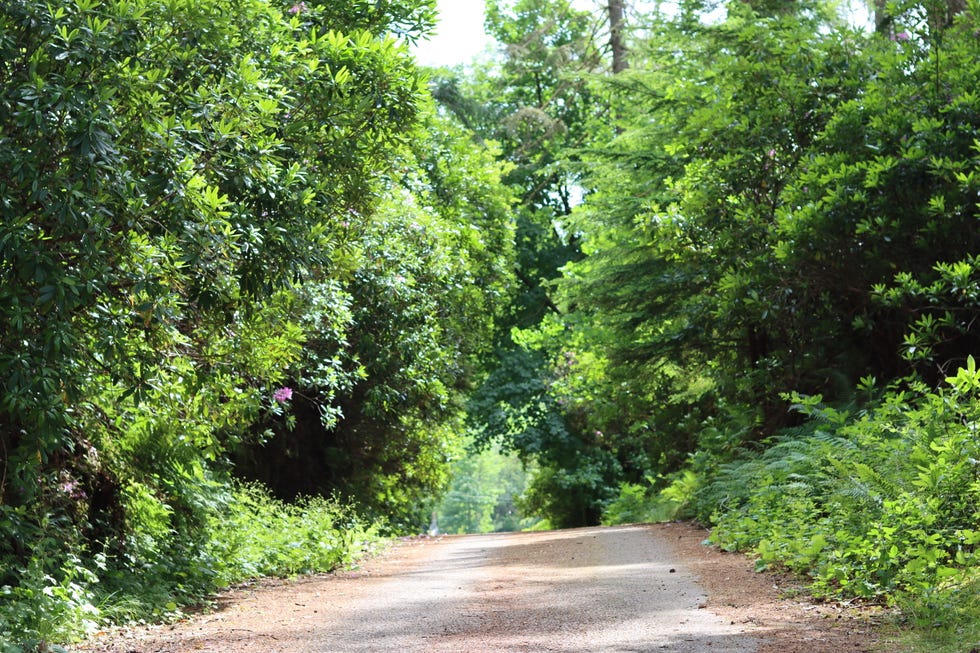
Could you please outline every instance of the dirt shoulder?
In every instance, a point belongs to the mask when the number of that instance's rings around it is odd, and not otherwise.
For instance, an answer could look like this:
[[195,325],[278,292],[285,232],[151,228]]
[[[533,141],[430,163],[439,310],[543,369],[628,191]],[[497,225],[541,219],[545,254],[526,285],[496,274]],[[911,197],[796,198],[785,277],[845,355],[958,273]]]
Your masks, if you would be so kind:
[[742,554],[728,553],[703,545],[710,532],[690,522],[656,525],[657,531],[663,534],[684,562],[698,577],[708,596],[708,609],[738,624],[750,624],[766,633],[756,653],[823,653],[880,651],[884,638],[881,625],[887,616],[880,607],[815,601],[808,597],[802,580],[786,574],[754,571],[754,562]]
[[754,573],[751,559],[702,546],[708,532],[688,523],[550,532],[406,539],[354,570],[288,581],[265,580],[235,588],[216,597],[215,609],[172,625],[133,627],[103,633],[73,650],[103,653],[211,653],[345,651],[632,651],[645,650],[810,653],[875,650],[877,613],[869,609],[807,602],[792,579],[768,573]]

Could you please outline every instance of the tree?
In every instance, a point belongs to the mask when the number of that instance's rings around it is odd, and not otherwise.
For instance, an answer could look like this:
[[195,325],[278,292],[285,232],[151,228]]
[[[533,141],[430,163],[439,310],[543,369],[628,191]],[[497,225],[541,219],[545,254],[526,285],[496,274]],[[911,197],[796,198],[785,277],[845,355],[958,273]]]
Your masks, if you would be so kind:
[[609,0],[607,8],[610,37],[609,38],[610,48],[612,55],[612,74],[618,74],[625,70],[628,66],[626,58],[627,50],[624,40],[623,32],[624,20],[624,0]]
[[[621,97],[623,133],[590,155],[592,192],[572,221],[583,237],[584,259],[565,266],[555,299],[563,314],[558,327],[541,334],[555,370],[574,360],[552,390],[567,401],[566,415],[586,414],[590,430],[603,433],[629,480],[672,473],[690,460],[716,461],[795,422],[778,395],[795,389],[841,403],[852,399],[854,383],[867,374],[893,379],[910,371],[898,354],[904,340],[925,379],[935,381],[964,357],[974,338],[953,310],[944,321],[931,308],[908,334],[909,302],[923,301],[928,286],[944,297],[952,276],[974,269],[965,257],[975,246],[967,168],[974,121],[962,118],[974,72],[962,40],[949,31],[941,49],[916,33],[904,41],[867,36],[838,24],[825,30],[826,11],[765,15],[743,4],[732,4],[725,23],[705,25],[679,19],[633,50],[638,65],[609,82]],[[887,290],[897,267],[910,271]]]
[[[390,35],[402,30],[409,39],[434,17],[432,1],[357,2],[5,2],[0,10],[0,585],[18,587],[24,581],[26,594],[52,591],[29,583],[71,583],[81,567],[97,569],[92,556],[108,555],[104,580],[122,582],[133,569],[151,570],[166,592],[193,593],[209,583],[206,519],[228,498],[228,453],[253,436],[249,427],[282,409],[280,386],[301,357],[311,295],[339,296],[336,290],[364,268],[353,245],[364,234],[381,235],[371,217],[382,197],[392,198],[376,182],[398,168],[397,153],[412,133],[425,95],[422,77],[404,47]],[[317,299],[320,323],[333,324],[337,335],[351,324],[354,306]],[[363,249],[382,249],[365,235]]]
[[[304,285],[305,300],[299,306],[305,331],[310,334],[303,356],[292,366],[290,383],[297,391],[288,420],[273,419],[274,438],[243,446],[238,456],[240,474],[263,481],[286,499],[303,494],[335,494],[355,500],[365,511],[391,522],[393,528],[417,531],[427,520],[422,514],[447,483],[447,465],[455,450],[463,395],[480,374],[494,339],[494,317],[501,314],[510,295],[513,263],[512,197],[500,181],[502,170],[493,150],[473,144],[467,132],[430,112],[408,144],[394,154],[399,166],[381,180],[383,199],[356,224],[349,223],[351,256],[356,263],[347,279],[331,285]],[[344,319],[339,325],[330,321],[338,303],[345,308]]]
[[[516,225],[516,275],[521,284],[511,312],[499,321],[498,367],[489,374],[471,403],[470,423],[484,447],[502,439],[505,448],[516,450],[527,463],[538,462],[541,471],[528,502],[556,524],[578,525],[597,522],[605,486],[616,473],[607,456],[588,434],[576,432],[578,425],[563,421],[562,409],[546,391],[551,369],[540,356],[515,343],[509,335],[512,328],[530,328],[561,310],[551,296],[550,282],[560,276],[560,267],[580,256],[577,234],[569,228],[569,217],[584,191],[575,162],[581,148],[611,132],[608,102],[592,88],[591,76],[608,70],[601,38],[603,15],[577,10],[568,0],[520,0],[516,2],[495,2],[488,4],[487,29],[499,42],[505,57],[497,64],[478,70],[470,81],[437,76],[434,95],[484,139],[499,142],[510,169],[505,178],[520,196]],[[574,471],[585,460],[593,471],[587,474]],[[525,392],[512,392],[529,384],[536,387]],[[621,23],[616,33],[623,36]]]
[[[772,254],[788,181],[808,164],[805,155],[839,103],[858,94],[873,69],[849,55],[848,40],[860,38],[842,27],[818,39],[823,12],[762,14],[759,7],[732,3],[725,23],[711,25],[664,17],[663,27],[634,49],[635,67],[608,82],[618,96],[623,132],[605,146],[593,148],[588,160],[593,191],[573,218],[576,230],[583,235],[585,259],[565,266],[557,304],[566,310],[563,329],[548,348],[556,361],[563,346],[574,361],[566,378],[583,378],[603,389],[585,392],[580,382],[568,383],[566,412],[586,414],[590,430],[602,433],[630,482],[679,469],[697,448],[729,453],[746,438],[761,437],[787,422],[774,388],[809,387],[834,392],[834,382],[823,366],[826,360],[850,360],[849,375],[861,368],[863,346],[844,337],[834,309],[820,305],[824,295],[805,284],[786,286],[787,272]],[[830,334],[835,345],[826,347],[816,334]]]
[[888,4],[887,0],[874,0],[874,20],[876,32],[887,36],[890,32],[890,28],[891,19],[888,12]]

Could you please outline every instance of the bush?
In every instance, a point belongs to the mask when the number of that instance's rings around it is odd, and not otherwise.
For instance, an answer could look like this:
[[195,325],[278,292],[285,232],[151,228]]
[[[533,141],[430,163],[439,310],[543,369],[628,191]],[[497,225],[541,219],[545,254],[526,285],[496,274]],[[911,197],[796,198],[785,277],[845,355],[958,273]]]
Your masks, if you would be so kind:
[[699,482],[697,474],[691,470],[686,470],[675,475],[667,485],[658,490],[654,479],[646,478],[648,485],[629,483],[621,484],[619,496],[607,504],[603,512],[602,521],[603,525],[614,525],[628,523],[645,523],[669,521],[689,515],[690,502]]
[[151,618],[158,620],[177,613],[178,605],[197,601],[215,589],[258,576],[289,576],[306,573],[326,572],[352,563],[380,541],[376,527],[363,524],[348,506],[320,497],[303,498],[290,505],[273,498],[262,485],[232,485],[223,504],[215,504],[205,517],[205,537],[197,543],[175,538],[168,543],[134,531],[130,546],[141,554],[107,558],[102,555],[88,556],[38,549],[25,568],[14,570],[14,583],[0,587],[0,653],[52,650],[52,642],[73,642],[91,633],[104,623]]
[[261,576],[289,576],[306,573],[326,572],[351,563],[377,543],[379,539],[376,527],[363,524],[350,507],[341,505],[338,501],[321,497],[305,497],[288,504],[273,498],[266,488],[256,483],[237,486],[230,503],[222,510],[214,514],[209,527],[208,554],[221,565],[216,570],[216,585],[223,586]]
[[947,380],[950,387],[939,391],[891,389],[875,408],[851,414],[822,406],[819,397],[796,397],[796,408],[811,416],[806,427],[778,438],[762,455],[749,455],[722,467],[699,496],[702,511],[711,503],[717,525],[711,540],[727,549],[752,549],[759,557],[760,567],[776,563],[812,576],[814,591],[824,596],[853,596],[894,601],[905,595],[928,597],[967,581],[969,571],[980,561],[978,519],[980,515],[980,446],[976,433],[980,410],[980,373],[971,357],[966,367]]
[[19,653],[23,651],[50,651],[52,642],[71,641],[94,632],[98,624],[100,611],[96,606],[95,584],[99,581],[95,572],[84,567],[81,560],[75,555],[68,555],[58,571],[49,573],[41,556],[32,557],[27,568],[18,570],[17,585],[0,587],[0,653]]
[[913,629],[907,634],[904,650],[919,653],[960,652],[966,650],[975,650],[980,643],[980,572],[974,570],[967,581],[940,588],[924,597],[911,594],[898,596],[898,602],[906,619],[906,623]]

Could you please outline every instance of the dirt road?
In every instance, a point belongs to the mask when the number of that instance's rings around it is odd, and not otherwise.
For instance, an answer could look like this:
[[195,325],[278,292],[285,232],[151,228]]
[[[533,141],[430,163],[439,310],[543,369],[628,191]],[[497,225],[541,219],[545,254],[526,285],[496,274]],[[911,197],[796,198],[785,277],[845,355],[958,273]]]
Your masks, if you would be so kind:
[[[759,615],[744,618],[736,602],[716,607],[692,570],[689,553],[674,540],[692,539],[689,531],[650,526],[626,526],[549,532],[462,536],[406,541],[357,572],[285,582],[265,583],[224,596],[215,612],[177,625],[106,634],[78,650],[124,653],[179,653],[202,651],[221,653],[429,652],[652,651],[740,653],[766,650],[861,651],[869,640],[867,629],[831,627],[826,615],[813,615],[817,627],[780,622],[789,604],[768,611],[770,621]],[[743,558],[730,558],[737,566],[714,571],[714,581],[724,583],[717,574],[745,573]],[[746,583],[746,594],[753,594],[748,577],[728,577],[728,584]]]

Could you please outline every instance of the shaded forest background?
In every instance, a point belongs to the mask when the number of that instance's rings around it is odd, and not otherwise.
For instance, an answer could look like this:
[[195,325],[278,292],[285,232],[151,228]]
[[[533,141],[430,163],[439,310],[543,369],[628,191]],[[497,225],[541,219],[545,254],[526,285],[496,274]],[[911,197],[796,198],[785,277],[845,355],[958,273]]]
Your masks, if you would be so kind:
[[816,0],[605,2],[588,11],[567,0],[489,0],[485,27],[500,48],[495,56],[458,69],[420,70],[407,48],[435,25],[434,0],[311,2],[143,0],[10,1],[0,16],[0,651],[51,650],[114,620],[164,618],[215,589],[257,575],[288,575],[345,565],[384,535],[425,531],[435,510],[448,531],[557,527],[689,517],[714,525],[713,542],[810,576],[816,594],[890,603],[927,632],[931,650],[979,639],[980,457],[976,318],[980,296],[980,4],[974,0],[874,1],[867,25],[854,25],[835,3]]

